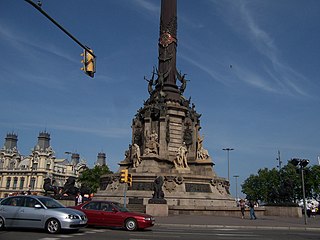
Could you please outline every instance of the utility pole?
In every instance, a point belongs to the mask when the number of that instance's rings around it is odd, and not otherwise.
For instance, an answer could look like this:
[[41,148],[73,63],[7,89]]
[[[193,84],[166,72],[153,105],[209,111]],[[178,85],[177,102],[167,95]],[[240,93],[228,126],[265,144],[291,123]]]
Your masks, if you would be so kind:
[[57,22],[44,11],[41,7],[42,5],[40,0],[37,4],[35,3],[31,0],[24,0],[30,4],[46,17],[60,29],[66,34],[74,41],[84,49],[83,58],[84,56],[83,60],[84,66],[82,70],[88,75],[91,77],[94,77],[96,61],[96,56],[91,49],[84,45],[71,34]]

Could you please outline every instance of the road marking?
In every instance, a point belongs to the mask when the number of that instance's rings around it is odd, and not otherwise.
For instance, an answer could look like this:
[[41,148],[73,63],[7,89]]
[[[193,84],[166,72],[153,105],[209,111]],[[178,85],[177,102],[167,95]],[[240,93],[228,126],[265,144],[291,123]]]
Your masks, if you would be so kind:
[[244,234],[238,233],[240,234],[225,233],[218,233],[214,235],[221,236],[225,236],[232,237],[230,236],[234,237],[232,236],[237,237],[256,237],[261,235],[251,234]]
[[38,240],[59,240],[61,238],[41,238]]
[[106,232],[108,230],[104,229],[92,229],[92,231],[97,232]]

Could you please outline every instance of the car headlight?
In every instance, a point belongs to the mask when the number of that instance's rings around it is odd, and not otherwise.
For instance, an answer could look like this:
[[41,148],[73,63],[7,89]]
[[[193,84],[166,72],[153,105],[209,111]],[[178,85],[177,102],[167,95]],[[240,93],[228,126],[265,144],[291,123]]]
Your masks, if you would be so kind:
[[70,214],[65,218],[68,219],[80,219],[79,216],[71,214]]
[[151,217],[145,217],[144,220],[147,221],[151,221]]

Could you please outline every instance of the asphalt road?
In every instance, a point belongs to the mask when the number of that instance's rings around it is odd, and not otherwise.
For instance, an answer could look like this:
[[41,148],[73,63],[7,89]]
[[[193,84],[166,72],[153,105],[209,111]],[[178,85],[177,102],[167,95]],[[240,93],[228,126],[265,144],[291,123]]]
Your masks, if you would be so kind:
[[250,240],[278,239],[303,240],[309,239],[312,240],[319,239],[319,231],[306,231],[302,229],[298,229],[294,230],[290,229],[283,229],[285,230],[277,229],[267,230],[263,229],[231,228],[202,228],[177,226],[154,226],[153,228],[141,231],[130,232],[119,229],[97,228],[86,228],[76,233],[65,233],[53,235],[43,231],[33,230],[11,229],[0,232],[0,239],[3,240],[53,240],[61,240],[65,239],[72,240],[85,240],[89,239],[102,240],[108,239],[113,240],[160,240],[175,239],[192,240],[197,239],[210,240],[214,239],[231,240],[243,239]]

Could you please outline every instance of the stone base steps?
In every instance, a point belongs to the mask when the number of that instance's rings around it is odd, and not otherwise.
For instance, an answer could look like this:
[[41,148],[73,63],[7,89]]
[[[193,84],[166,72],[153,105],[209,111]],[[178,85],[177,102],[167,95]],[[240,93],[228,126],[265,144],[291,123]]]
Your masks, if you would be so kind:
[[129,211],[135,212],[146,213],[146,206],[141,204],[127,204],[126,207]]

